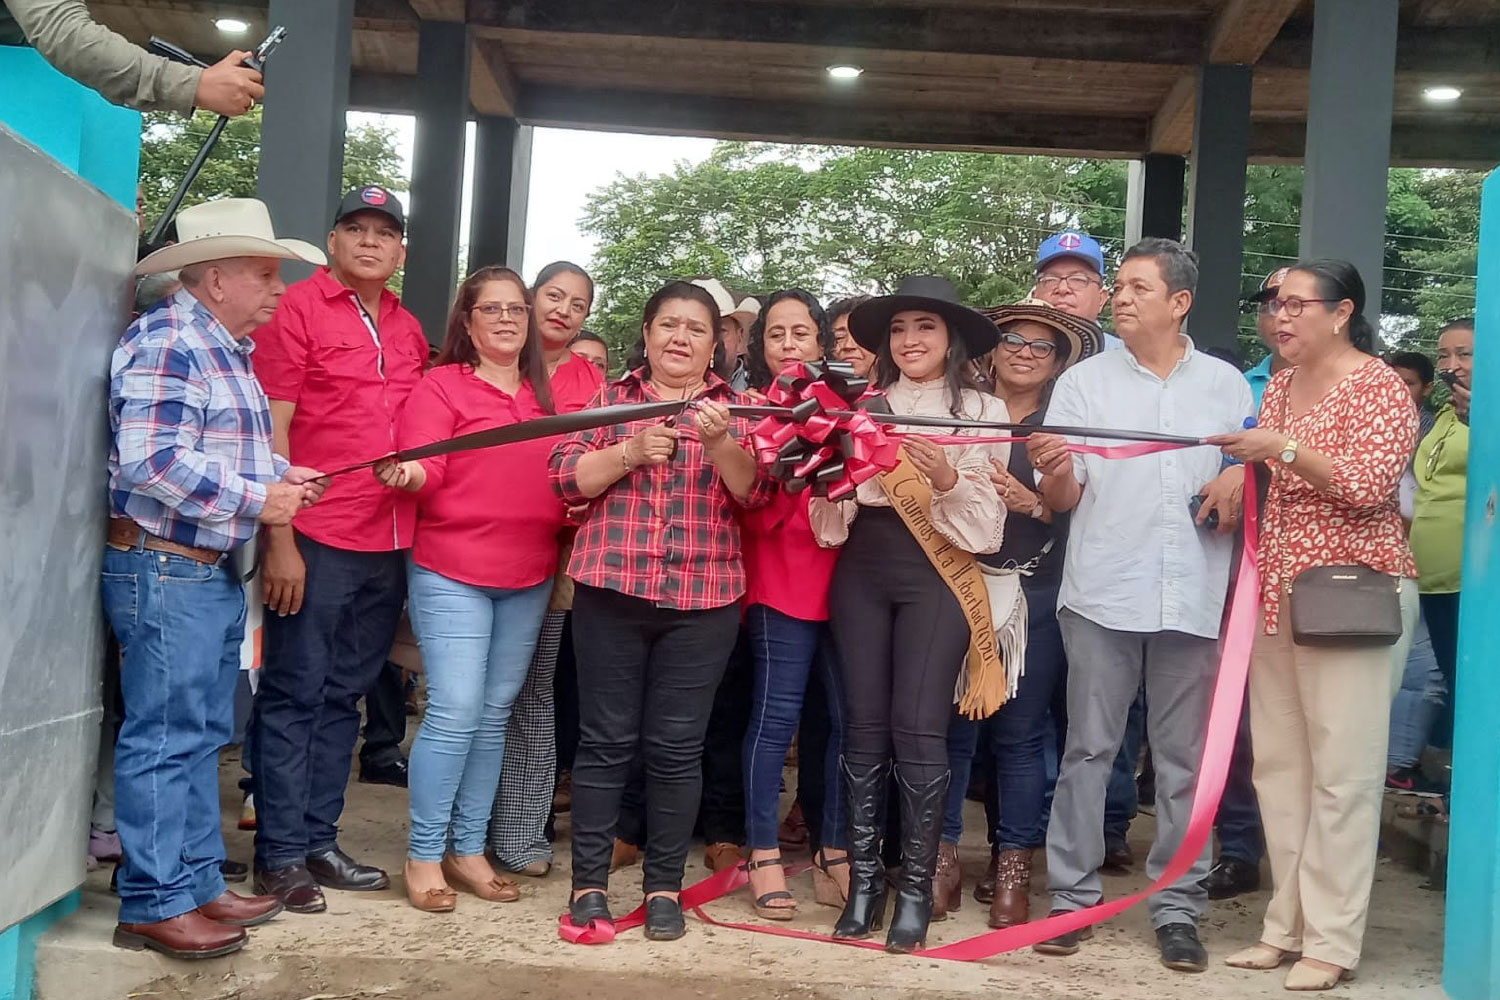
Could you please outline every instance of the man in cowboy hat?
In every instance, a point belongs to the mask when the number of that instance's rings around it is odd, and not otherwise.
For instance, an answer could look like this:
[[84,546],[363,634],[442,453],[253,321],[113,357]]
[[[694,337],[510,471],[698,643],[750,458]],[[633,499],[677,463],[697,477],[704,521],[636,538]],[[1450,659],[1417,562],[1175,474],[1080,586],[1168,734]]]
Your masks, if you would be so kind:
[[718,278],[698,278],[691,283],[706,289],[715,300],[720,312],[721,320],[719,331],[725,366],[729,372],[724,377],[735,391],[743,391],[749,386],[749,374],[745,356],[747,351],[749,328],[759,314],[760,304],[755,298],[748,296],[737,298]]
[[320,472],[292,465],[273,449],[268,403],[251,367],[251,332],[270,318],[284,290],[278,267],[283,259],[323,263],[321,251],[300,241],[275,239],[266,205],[254,199],[227,199],[187,208],[177,217],[180,242],[149,255],[135,268],[138,275],[178,270],[183,286],[128,326],[111,360],[109,485],[110,521],[101,582],[105,612],[122,648],[121,680],[125,711],[115,758],[116,815],[124,856],[117,883],[122,904],[114,944],[131,949],[149,948],[179,958],[213,958],[242,948],[246,928],[267,920],[282,909],[275,897],[243,897],[226,891],[220,868],[225,853],[220,831],[217,754],[233,735],[233,700],[245,614],[242,584],[231,557],[263,525],[284,526],[321,495]]
[[[1156,838],[1147,862],[1147,875],[1158,878],[1186,835],[1218,659],[1218,643],[1244,475],[1208,449],[1194,448],[1115,461],[1071,454],[1063,436],[1036,433],[1026,446],[1049,509],[1072,512],[1058,615],[1068,659],[1068,733],[1047,836],[1047,865],[1054,912],[1079,910],[1099,903],[1104,790],[1129,712],[1145,679],[1147,720],[1156,767]],[[1193,302],[1198,270],[1196,256],[1175,241],[1150,238],[1129,249],[1116,278],[1112,312],[1127,349],[1101,354],[1062,373],[1050,401],[1048,421],[1062,426],[1103,426],[1198,437],[1240,428],[1253,409],[1249,386],[1237,370],[1198,351],[1180,330]],[[1203,971],[1207,959],[1196,929],[1207,901],[1203,881],[1211,856],[1208,845],[1190,870],[1149,901],[1163,964],[1178,971]],[[1073,954],[1086,934],[1075,930],[1034,946],[1044,954]],[[1200,526],[1211,510],[1219,513],[1217,534]],[[1205,495],[1196,524],[1189,503]]]
[[[257,816],[256,889],[279,897],[292,912],[320,912],[327,906],[319,885],[343,890],[383,890],[390,883],[385,871],[357,863],[336,845],[349,763],[359,730],[359,699],[381,683],[393,686],[383,699],[370,698],[372,731],[381,714],[373,708],[376,700],[394,704],[405,731],[400,668],[385,669],[405,600],[405,551],[411,544],[417,511],[411,494],[385,489],[371,476],[348,476],[333,481],[318,508],[285,527],[269,528],[262,569],[265,621],[264,665],[256,698],[251,762]],[[326,241],[331,264],[290,288],[270,322],[255,333],[256,368],[268,395],[277,442],[292,460],[324,468],[342,468],[393,450],[396,419],[427,365],[428,344],[417,320],[386,286],[405,258],[404,213],[397,197],[380,185],[347,192]],[[388,736],[382,759],[361,753],[361,779],[406,785],[399,733]]]

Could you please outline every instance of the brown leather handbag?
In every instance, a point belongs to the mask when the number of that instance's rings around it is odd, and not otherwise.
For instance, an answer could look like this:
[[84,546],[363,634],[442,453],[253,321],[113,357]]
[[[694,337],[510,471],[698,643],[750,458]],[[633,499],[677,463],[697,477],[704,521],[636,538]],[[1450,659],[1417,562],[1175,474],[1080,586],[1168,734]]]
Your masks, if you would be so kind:
[[1400,579],[1363,565],[1313,567],[1298,574],[1288,592],[1293,638],[1297,645],[1316,647],[1369,647],[1392,646],[1400,639],[1403,629],[1399,595]]

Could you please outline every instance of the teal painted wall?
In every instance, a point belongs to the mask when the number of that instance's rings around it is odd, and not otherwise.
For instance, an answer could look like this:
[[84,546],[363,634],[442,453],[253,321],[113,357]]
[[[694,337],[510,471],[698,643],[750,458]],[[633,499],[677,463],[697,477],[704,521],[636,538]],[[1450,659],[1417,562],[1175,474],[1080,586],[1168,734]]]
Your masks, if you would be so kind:
[[124,205],[134,211],[141,136],[141,115],[136,111],[111,105],[96,93],[53,69],[34,49],[0,45],[0,122]]
[[31,1000],[34,980],[34,960],[36,940],[44,931],[76,910],[80,901],[80,893],[75,890],[57,902],[0,934],[0,1000]]
[[1485,182],[1480,235],[1474,376],[1475,393],[1472,406],[1458,671],[1444,972],[1444,987],[1453,1000],[1491,1000],[1500,996],[1500,724],[1500,672],[1495,661],[1500,646],[1500,618],[1493,610],[1500,601],[1500,565],[1496,558],[1500,535],[1496,522],[1500,493],[1500,170]]

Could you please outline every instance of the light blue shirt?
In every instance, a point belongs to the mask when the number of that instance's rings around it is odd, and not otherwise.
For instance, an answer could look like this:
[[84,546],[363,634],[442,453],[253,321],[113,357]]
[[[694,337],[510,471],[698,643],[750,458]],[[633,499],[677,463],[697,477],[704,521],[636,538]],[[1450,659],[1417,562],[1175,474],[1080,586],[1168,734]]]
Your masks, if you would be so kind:
[[1118,337],[1106,331],[1102,331],[1103,335],[1104,351],[1110,351],[1124,348],[1124,342]]
[[[1074,454],[1074,471],[1084,490],[1072,515],[1059,603],[1104,628],[1137,633],[1176,631],[1208,638],[1218,637],[1229,578],[1234,538],[1196,526],[1189,510],[1189,501],[1222,471],[1220,450],[1203,445],[1120,460]],[[1143,367],[1129,349],[1101,353],[1068,369],[1058,378],[1047,412],[1047,424],[1135,430],[1196,437],[1239,431],[1254,405],[1248,383],[1233,366],[1197,351],[1184,335],[1185,354],[1165,380]],[[1119,444],[1101,439],[1086,439],[1090,444]]]
[[1272,377],[1272,356],[1268,354],[1259,364],[1245,372],[1244,376],[1252,391],[1256,415],[1258,415],[1265,390]]

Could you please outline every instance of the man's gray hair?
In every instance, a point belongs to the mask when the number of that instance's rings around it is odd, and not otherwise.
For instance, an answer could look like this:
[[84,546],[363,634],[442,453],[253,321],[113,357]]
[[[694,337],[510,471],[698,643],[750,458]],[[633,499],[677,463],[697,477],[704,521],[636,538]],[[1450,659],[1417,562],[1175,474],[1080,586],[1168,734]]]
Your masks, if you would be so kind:
[[1147,236],[1125,252],[1122,262],[1137,258],[1149,258],[1156,261],[1170,294],[1186,290],[1195,294],[1199,275],[1199,259],[1197,254],[1176,240]]
[[178,272],[170,271],[141,277],[137,282],[135,296],[135,311],[145,312],[169,295],[173,294],[181,284]]

